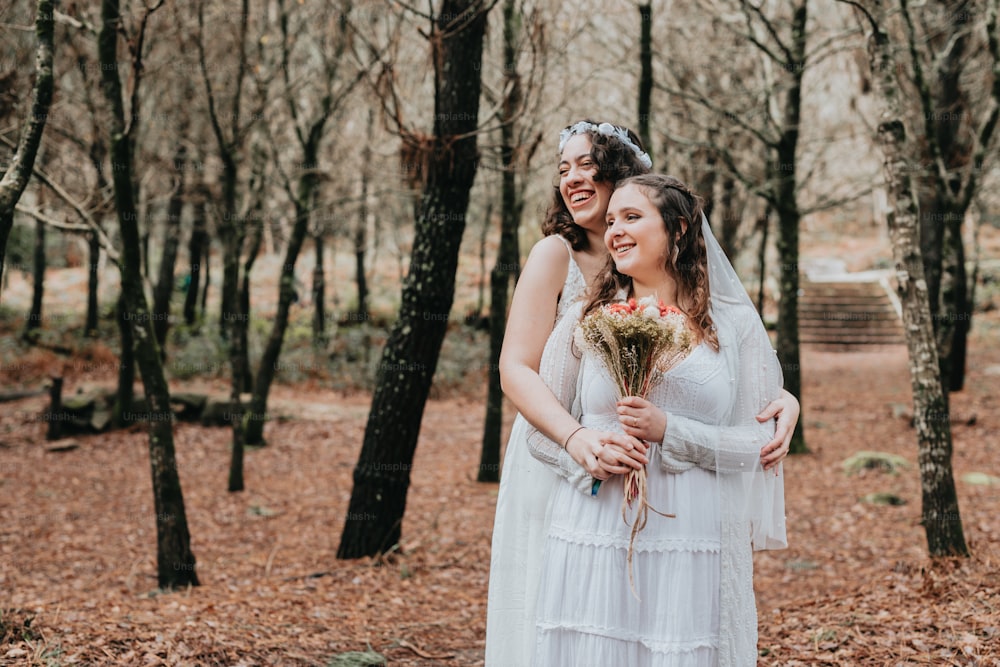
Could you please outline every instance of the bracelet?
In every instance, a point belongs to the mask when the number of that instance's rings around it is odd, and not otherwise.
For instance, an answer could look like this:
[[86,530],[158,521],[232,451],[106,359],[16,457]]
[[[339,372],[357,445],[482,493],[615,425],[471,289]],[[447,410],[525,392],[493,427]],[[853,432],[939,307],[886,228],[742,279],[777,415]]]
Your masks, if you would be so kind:
[[579,426],[570,433],[565,439],[562,446],[564,450],[566,449],[570,440],[576,433],[585,428],[584,426]]

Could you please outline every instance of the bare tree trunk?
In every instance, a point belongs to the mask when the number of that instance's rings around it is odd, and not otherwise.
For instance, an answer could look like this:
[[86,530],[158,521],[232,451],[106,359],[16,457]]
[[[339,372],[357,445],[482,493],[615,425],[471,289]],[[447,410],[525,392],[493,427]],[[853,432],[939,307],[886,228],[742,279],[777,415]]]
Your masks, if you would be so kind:
[[[359,211],[354,234],[355,272],[355,277],[357,288],[357,307],[353,317],[348,316],[352,321],[363,322],[369,318],[368,291],[366,272],[367,229],[369,212],[368,203],[368,194],[369,180],[371,176],[371,150],[369,142],[364,144],[362,155],[361,188]],[[372,133],[374,114],[370,109],[368,116],[367,125],[367,132],[370,137]]]
[[[148,406],[150,458],[157,533],[157,558],[158,582],[161,589],[198,585],[194,556],[190,548],[190,540],[174,449],[172,415],[168,389],[151,325],[142,279],[140,242],[133,187],[133,173],[130,150],[133,139],[126,131],[124,106],[117,58],[118,30],[121,19],[117,0],[102,0],[98,49],[101,65],[102,90],[111,110],[109,133],[115,200],[122,239],[121,266],[123,299],[137,344],[137,361],[142,377]],[[139,37],[135,57],[135,71],[141,71],[142,41]],[[131,81],[134,88],[139,81]]]
[[166,341],[170,323],[171,299],[174,289],[174,274],[180,234],[181,216],[184,200],[184,174],[185,152],[183,145],[179,145],[174,155],[175,181],[168,204],[161,259],[158,273],[158,277],[153,296],[153,328],[164,360],[166,355]]
[[325,288],[324,241],[322,229],[318,229],[313,236],[315,263],[312,278],[313,319],[312,324],[314,345],[319,346],[325,345],[327,341],[326,327]]
[[198,193],[192,205],[193,213],[192,230],[188,245],[189,267],[189,276],[183,311],[185,323],[190,326],[196,323],[200,281],[203,265],[206,276],[206,286],[208,281],[208,246],[207,242],[205,201],[203,187],[195,188]]
[[132,409],[134,405],[135,359],[135,349],[133,327],[130,321],[131,313],[126,302],[123,288],[117,301],[115,313],[119,332],[121,349],[118,370],[116,401],[113,410],[112,423],[119,427],[131,421]]
[[493,202],[491,193],[488,198],[482,221],[478,243],[479,276],[475,311],[467,313],[465,317],[466,323],[478,327],[484,316],[485,308],[486,268],[487,243],[489,238],[490,222],[492,218]]
[[403,287],[399,315],[384,348],[360,456],[354,471],[354,485],[337,558],[354,558],[384,553],[399,542],[413,459],[424,408],[432,382],[453,301],[459,249],[478,158],[475,132],[478,124],[482,53],[488,10],[480,0],[443,0],[430,40],[435,86],[434,129],[431,145],[420,147],[428,152],[422,196],[408,274]]
[[891,206],[887,217],[893,248],[898,293],[901,301],[909,355],[914,407],[914,421],[918,435],[922,496],[922,518],[931,557],[968,555],[959,510],[951,463],[952,444],[947,402],[942,384],[919,240],[919,209],[910,176],[915,167],[907,156],[908,139],[903,117],[892,45],[884,27],[886,23],[885,9],[880,1],[864,3],[872,29],[869,41],[869,55],[873,81],[883,104],[878,130]]
[[713,219],[719,224],[719,243],[730,258],[735,258],[739,250],[737,243],[738,233],[742,217],[742,206],[737,204],[737,188],[736,179],[729,173],[723,175],[719,201],[718,213]]
[[[285,333],[288,325],[290,308],[295,294],[295,266],[309,226],[313,196],[317,183],[315,170],[311,170],[300,179],[300,190],[295,202],[296,217],[288,243],[280,277],[278,306],[256,376],[256,382],[252,389],[253,393],[245,426],[245,443],[249,445],[259,445],[264,443],[263,433],[264,423],[267,419],[266,410],[269,391],[274,379]],[[318,142],[307,151],[306,164],[315,164]]]
[[521,80],[517,68],[517,42],[519,38],[519,18],[515,0],[505,0],[503,5],[505,94],[501,114],[501,157],[503,168],[501,186],[501,219],[500,242],[496,261],[490,276],[491,295],[489,324],[490,336],[490,353],[488,371],[488,394],[481,457],[477,482],[499,482],[500,474],[503,393],[500,380],[499,359],[507,323],[508,291],[519,261],[518,230],[522,205],[518,197],[516,154],[518,149],[516,121],[522,102]]
[[[244,427],[244,407],[242,401],[242,389],[245,384],[245,375],[247,371],[247,356],[242,348],[246,340],[245,336],[239,335],[238,330],[233,337],[229,347],[231,368],[230,421],[232,432],[230,469],[229,469],[227,491],[232,492],[243,491],[245,487],[244,480],[244,448],[245,444]],[[236,311],[232,314],[237,318],[234,323],[242,323],[247,314],[242,312],[243,299],[237,299]]]
[[28,118],[25,122],[17,148],[0,180],[0,280],[2,280],[7,241],[12,228],[15,208],[30,178],[52,99],[54,86],[53,65],[53,40],[54,28],[52,0],[38,0],[37,5],[35,29],[37,39],[35,83],[33,87],[31,110]]
[[252,369],[249,359],[249,344],[248,337],[251,308],[251,300],[250,296],[252,268],[260,251],[263,234],[263,221],[259,219],[250,220],[252,227],[252,235],[249,242],[243,268],[241,285],[238,294],[239,309],[234,315],[231,330],[233,338],[239,338],[239,350],[242,357],[242,375],[241,391],[247,393],[253,390],[253,377]]
[[640,74],[638,92],[638,134],[645,150],[652,158],[653,150],[650,132],[651,106],[651,97],[654,83],[653,74],[652,25],[653,19],[651,1],[637,6],[640,18]]
[[[781,363],[785,388],[802,402],[801,362],[798,323],[799,260],[799,231],[800,217],[796,194],[796,159],[801,111],[802,78],[805,68],[807,33],[807,1],[801,0],[794,9],[792,29],[792,43],[789,66],[791,78],[785,101],[781,136],[775,154],[776,162],[769,165],[769,177],[775,180],[775,207],[778,218],[779,232],[777,244],[780,264],[780,296],[776,345]],[[804,433],[804,420],[800,415],[792,439],[790,453],[807,453]]]
[[35,232],[36,230],[33,257],[33,283],[32,300],[29,313],[26,318],[24,334],[25,338],[30,338],[30,334],[41,327],[44,291],[44,281],[46,269],[46,227],[44,222],[36,219]]
[[771,207],[769,202],[757,220],[757,226],[760,232],[761,239],[758,251],[758,268],[759,282],[757,300],[757,310],[762,319],[764,314],[766,279],[767,275],[766,258],[770,223]]
[[86,320],[84,329],[86,337],[97,337],[99,324],[99,304],[98,300],[99,278],[99,267],[101,247],[98,235],[92,231],[87,234],[88,246],[88,283]]

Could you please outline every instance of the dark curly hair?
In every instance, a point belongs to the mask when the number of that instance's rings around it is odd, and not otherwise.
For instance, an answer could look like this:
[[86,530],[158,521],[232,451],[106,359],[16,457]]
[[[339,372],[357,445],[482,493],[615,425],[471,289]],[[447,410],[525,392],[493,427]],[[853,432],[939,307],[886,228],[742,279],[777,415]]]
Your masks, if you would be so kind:
[[[638,156],[616,136],[604,135],[591,130],[580,134],[588,135],[592,144],[591,157],[597,166],[596,181],[613,183],[631,176],[648,173],[649,169],[639,161]],[[582,250],[587,248],[587,239],[586,232],[576,224],[561,195],[557,181],[553,187],[553,197],[542,225],[542,231],[545,236],[559,234],[569,241],[574,250]],[[641,141],[635,133],[623,127],[634,144],[644,151]],[[597,125],[595,121],[585,119],[582,121]]]
[[[688,317],[702,341],[707,342],[715,350],[719,349],[718,338],[711,318],[707,250],[700,223],[704,207],[704,200],[676,178],[662,174],[649,173],[626,178],[616,183],[616,189],[628,185],[634,185],[641,189],[661,215],[667,235],[666,268],[678,283],[678,306]],[[624,289],[631,293],[632,278],[617,271],[611,256],[595,280],[584,313],[588,313],[608,303],[615,301],[619,292]],[[685,230],[682,221],[687,222]]]

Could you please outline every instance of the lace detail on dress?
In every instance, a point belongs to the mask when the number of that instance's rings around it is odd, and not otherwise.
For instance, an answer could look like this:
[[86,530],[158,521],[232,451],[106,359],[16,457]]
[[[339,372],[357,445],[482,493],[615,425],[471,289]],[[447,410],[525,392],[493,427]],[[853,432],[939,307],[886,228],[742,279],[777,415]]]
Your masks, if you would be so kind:
[[[640,539],[635,542],[634,546],[635,552],[661,552],[672,551],[716,553],[720,551],[720,543],[718,539],[692,537],[662,537],[656,538],[640,534]],[[630,540],[627,535],[615,534],[598,534],[592,533],[584,534],[578,531],[568,530],[558,526],[551,526],[548,534],[550,539],[557,539],[573,544],[604,548],[611,547],[625,550],[629,548]]]
[[567,276],[561,291],[557,307],[556,321],[560,321],[571,306],[583,297],[586,292],[587,286],[582,272],[574,258],[571,245],[564,237],[558,236],[566,246],[569,257]]

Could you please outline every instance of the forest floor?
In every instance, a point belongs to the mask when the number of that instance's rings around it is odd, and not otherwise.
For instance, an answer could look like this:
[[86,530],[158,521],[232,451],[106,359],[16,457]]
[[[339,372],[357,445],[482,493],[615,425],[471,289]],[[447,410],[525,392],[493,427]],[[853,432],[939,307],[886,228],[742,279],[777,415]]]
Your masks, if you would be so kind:
[[[290,415],[267,426],[268,447],[247,452],[245,492],[226,493],[229,431],[184,424],[176,427],[177,457],[201,586],[168,594],[156,591],[155,534],[146,435],[142,428],[74,439],[77,449],[55,452],[44,438],[44,396],[0,404],[0,636],[0,664],[61,665],[326,665],[340,652],[376,650],[392,665],[482,665],[491,530],[497,485],[476,482],[483,407],[482,395],[429,401],[414,465],[400,551],[386,562],[335,560],[370,397],[333,393],[316,384],[275,387],[273,411]],[[954,463],[963,526],[972,557],[939,561],[929,560],[923,528],[914,431],[909,422],[910,390],[904,347],[842,353],[804,349],[803,412],[811,453],[787,459],[785,470],[790,548],[755,555],[762,665],[1000,665],[1000,461],[1000,312],[981,315],[972,344],[966,390],[952,396]],[[892,473],[876,469],[846,475],[842,462],[862,449],[901,455],[910,464]],[[881,492],[894,494],[902,505],[875,505],[864,497]],[[207,389],[226,394],[223,382]]]

